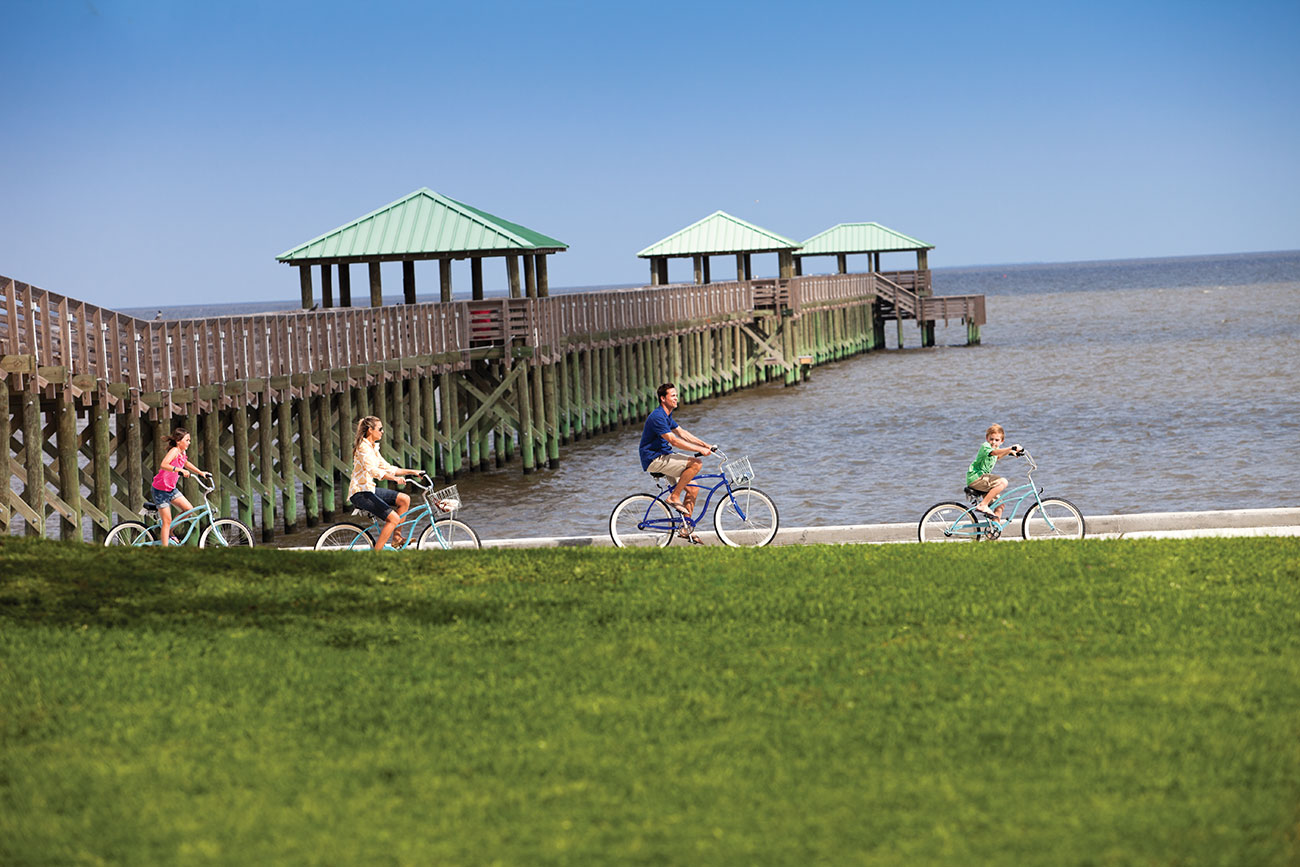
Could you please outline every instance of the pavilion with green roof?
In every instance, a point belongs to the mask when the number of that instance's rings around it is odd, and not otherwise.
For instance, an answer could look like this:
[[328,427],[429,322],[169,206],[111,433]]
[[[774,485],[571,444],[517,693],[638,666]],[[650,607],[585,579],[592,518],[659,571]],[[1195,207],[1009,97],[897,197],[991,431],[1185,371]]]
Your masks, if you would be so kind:
[[380,268],[382,262],[402,261],[404,302],[416,302],[414,262],[421,260],[439,260],[441,301],[452,301],[451,261],[470,259],[473,299],[483,298],[482,259],[490,257],[505,257],[511,297],[521,296],[520,263],[523,259],[524,288],[530,297],[548,295],[546,255],[567,250],[565,243],[423,187],[368,214],[280,254],[277,260],[299,268],[303,309],[314,306],[311,266],[320,266],[322,307],[334,307],[331,269],[338,266],[340,306],[351,306],[350,264],[368,264],[371,306],[383,305]]
[[928,251],[934,249],[934,245],[903,234],[874,222],[853,223],[840,223],[806,240],[795,255],[795,272],[802,275],[802,259],[814,256],[837,256],[837,273],[847,273],[847,255],[864,253],[869,256],[868,271],[880,272],[880,254],[884,252],[917,252],[917,271],[928,270]]
[[801,247],[798,242],[754,225],[719,210],[640,251],[636,256],[651,260],[651,285],[666,285],[668,281],[668,259],[673,258],[693,258],[695,268],[695,282],[702,285],[711,282],[710,255],[736,255],[737,281],[752,280],[751,254],[776,252],[779,257],[780,276],[794,276],[794,252]]

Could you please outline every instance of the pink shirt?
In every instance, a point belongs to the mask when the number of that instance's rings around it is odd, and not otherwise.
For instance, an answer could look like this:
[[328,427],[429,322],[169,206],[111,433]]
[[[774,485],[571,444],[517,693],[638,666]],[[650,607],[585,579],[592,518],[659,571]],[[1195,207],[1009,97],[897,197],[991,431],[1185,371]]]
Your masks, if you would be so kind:
[[186,452],[177,452],[171,464],[171,469],[161,468],[153,479],[152,485],[159,490],[170,491],[175,489],[179,481],[179,470],[184,468],[187,461]]

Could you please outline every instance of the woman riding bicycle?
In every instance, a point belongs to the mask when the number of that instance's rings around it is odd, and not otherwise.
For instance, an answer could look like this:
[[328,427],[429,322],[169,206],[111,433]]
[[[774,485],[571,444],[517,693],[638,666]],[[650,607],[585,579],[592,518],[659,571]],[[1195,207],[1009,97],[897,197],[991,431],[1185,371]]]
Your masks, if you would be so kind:
[[[410,496],[388,488],[376,489],[375,481],[387,480],[405,484],[404,477],[421,474],[421,470],[398,468],[385,461],[377,447],[383,433],[383,423],[375,416],[366,416],[359,421],[354,442],[352,475],[348,492],[349,502],[355,507],[374,514],[383,524],[374,546],[377,551],[384,548],[410,504]],[[399,532],[394,540],[395,547],[403,542]]]

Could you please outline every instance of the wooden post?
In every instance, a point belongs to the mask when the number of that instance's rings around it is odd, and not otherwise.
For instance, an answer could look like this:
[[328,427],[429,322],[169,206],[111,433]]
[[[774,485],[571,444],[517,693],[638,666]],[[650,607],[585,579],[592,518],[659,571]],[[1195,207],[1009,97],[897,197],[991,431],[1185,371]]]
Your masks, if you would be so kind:
[[668,261],[667,257],[660,257],[657,259],[658,265],[658,270],[659,278],[658,283],[661,285],[666,285],[669,283],[668,270]]
[[711,257],[707,255],[700,256],[702,263],[702,283],[707,284],[711,283]]
[[332,266],[327,263],[323,263],[319,266],[320,271],[322,290],[322,299],[321,306],[327,309],[333,307]]
[[64,503],[72,513],[72,517],[60,516],[60,540],[82,541],[81,496],[76,409],[66,384],[58,389],[55,405],[57,417],[57,432],[59,491]]
[[221,427],[221,417],[217,402],[214,403],[208,412],[197,415],[196,420],[200,422],[201,434],[196,432],[195,437],[202,436],[203,444],[203,468],[212,474],[211,482],[215,487],[212,496],[215,502],[214,517],[228,515],[230,509],[220,457],[219,438]]
[[261,499],[261,534],[263,542],[270,542],[274,539],[275,519],[275,477],[272,444],[272,406],[269,382],[267,382],[259,397],[258,445],[259,461],[258,470],[260,477]]
[[516,255],[510,255],[505,257],[506,261],[510,298],[521,298],[520,282],[519,259]]
[[547,258],[545,254],[537,254],[535,257],[537,277],[538,297],[549,297],[549,290]]
[[527,297],[534,298],[538,297],[536,265],[534,255],[525,254],[523,258],[525,286]]
[[793,267],[792,272],[793,276],[802,276],[802,261],[803,257],[795,255],[797,256],[793,256]]
[[701,255],[693,255],[694,275],[694,280],[697,285],[702,285],[704,282],[704,270]]
[[547,465],[551,470],[559,467],[559,443],[560,425],[558,408],[557,377],[558,362],[545,365],[542,378],[546,413],[546,422],[550,432],[546,436],[547,448]]
[[334,439],[334,424],[331,393],[324,390],[318,397],[319,455],[321,484],[322,516],[325,522],[334,522],[337,500],[335,463],[336,449]]
[[280,456],[280,474],[282,486],[281,490],[285,531],[290,535],[298,530],[297,511],[297,477],[295,472],[293,436],[292,395],[287,387],[278,394],[278,425],[277,434]]
[[370,303],[372,307],[379,307],[383,306],[383,301],[381,279],[381,268],[379,262],[369,262],[368,266],[370,293]]
[[589,439],[597,429],[593,387],[594,367],[591,348],[584,348],[579,354],[580,396],[579,404],[582,421],[582,432],[584,439]]
[[347,263],[338,263],[339,291],[339,306],[346,308],[351,306],[350,267]]
[[786,250],[778,251],[779,261],[779,276],[782,278],[789,278],[794,276],[793,256],[791,251]]
[[416,304],[415,263],[411,260],[404,260],[402,263],[403,285],[404,302],[408,304]]
[[452,263],[452,259],[438,259],[439,265],[440,289],[440,300],[443,302],[451,302],[453,298]]
[[483,261],[481,257],[475,257],[470,260],[471,268],[471,287],[473,300],[482,300],[484,295]]
[[746,271],[745,267],[744,254],[736,254],[737,281],[742,282],[746,280]]
[[[521,455],[523,474],[531,474],[535,468],[535,451],[531,427],[532,411],[529,390],[529,371],[523,370],[515,381],[515,393],[518,417],[519,450]],[[505,346],[508,354],[512,349],[513,341],[508,341]],[[515,363],[526,364],[522,359]],[[508,364],[510,360],[507,354]]]
[[25,466],[27,477],[23,498],[36,517],[36,522],[27,521],[26,535],[43,536],[46,506],[43,449],[44,438],[42,433],[40,397],[36,374],[32,373],[27,375],[22,401],[22,420]]
[[301,305],[302,309],[307,310],[313,306],[313,289],[310,265],[304,264],[298,266],[300,281]]
[[126,465],[127,469],[125,500],[133,512],[138,512],[144,505],[144,488],[143,449],[140,411],[139,393],[137,389],[129,388],[125,414]]
[[650,283],[651,286],[656,286],[660,285],[660,278],[659,259],[656,257],[651,257],[649,261],[650,265],[651,278]]
[[744,272],[746,281],[753,279],[752,264],[752,258],[750,253],[744,253]]
[[241,398],[239,404],[234,408],[232,421],[235,474],[235,482],[241,493],[237,500],[236,517],[251,529],[253,525],[253,506],[250,455],[248,429],[250,421],[247,406]]
[[[108,526],[103,526],[97,521],[92,524],[92,540],[98,543],[103,541],[114,522],[111,509],[111,472],[110,461],[111,433],[109,427],[109,411],[100,399],[96,399],[91,408],[91,420],[92,470],[93,488],[91,499],[92,505],[108,518]],[[5,442],[9,441],[7,403],[6,399],[2,434]],[[0,391],[6,398],[8,391]]]
[[844,253],[837,253],[837,273],[842,274],[847,274],[847,255]]

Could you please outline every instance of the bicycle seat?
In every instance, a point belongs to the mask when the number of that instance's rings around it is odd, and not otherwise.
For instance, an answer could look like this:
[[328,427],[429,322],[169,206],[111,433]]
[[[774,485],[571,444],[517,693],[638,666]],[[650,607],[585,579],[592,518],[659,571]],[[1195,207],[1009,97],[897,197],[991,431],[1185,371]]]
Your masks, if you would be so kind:
[[650,472],[651,478],[660,479],[664,478],[665,474],[656,472]]
[[143,505],[141,509],[142,514],[157,512],[158,506],[154,503],[150,501],[146,501]]

